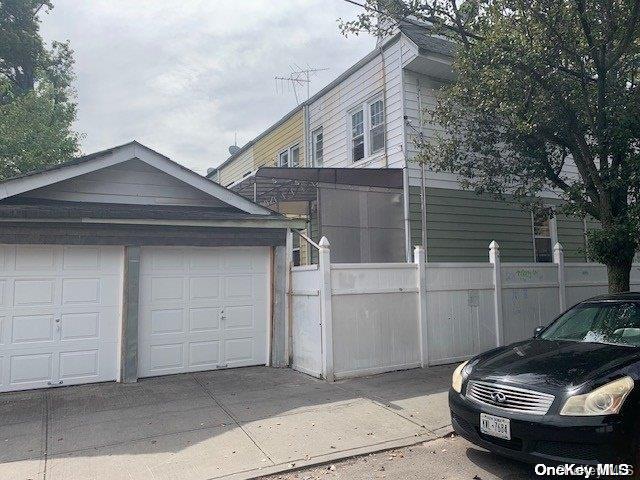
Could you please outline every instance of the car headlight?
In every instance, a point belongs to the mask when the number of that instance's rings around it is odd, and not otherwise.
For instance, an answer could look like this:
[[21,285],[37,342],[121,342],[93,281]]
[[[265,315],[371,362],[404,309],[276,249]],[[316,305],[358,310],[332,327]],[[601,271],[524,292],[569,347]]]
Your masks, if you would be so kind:
[[462,384],[464,380],[468,374],[468,372],[463,372],[463,371],[468,363],[468,361],[465,361],[456,368],[453,373],[452,378],[452,387],[456,392],[461,393],[462,388]]
[[622,406],[626,398],[634,387],[634,382],[632,378],[626,376],[602,386],[589,393],[570,397],[566,401],[559,415],[572,416],[591,416],[617,414]]

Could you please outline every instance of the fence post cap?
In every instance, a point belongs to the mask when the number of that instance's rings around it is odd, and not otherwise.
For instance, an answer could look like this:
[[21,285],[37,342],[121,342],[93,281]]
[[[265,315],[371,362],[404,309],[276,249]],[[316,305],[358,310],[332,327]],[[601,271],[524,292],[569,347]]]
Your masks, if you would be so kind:
[[499,249],[499,244],[495,240],[491,242],[489,246],[490,249]]
[[563,247],[561,243],[560,242],[556,242],[556,244],[554,246],[554,250],[558,251],[562,251],[563,249]]
[[414,248],[415,251],[419,251],[424,250],[424,246],[420,245],[415,245]]
[[323,236],[320,241],[319,244],[319,246],[324,248],[328,248],[330,247],[330,243],[326,236]]

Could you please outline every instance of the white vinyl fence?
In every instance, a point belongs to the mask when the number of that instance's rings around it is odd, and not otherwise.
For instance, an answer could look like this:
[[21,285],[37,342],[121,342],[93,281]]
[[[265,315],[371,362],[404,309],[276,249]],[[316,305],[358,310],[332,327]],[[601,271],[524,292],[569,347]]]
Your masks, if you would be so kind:
[[[457,362],[494,347],[529,338],[537,326],[549,324],[560,312],[587,298],[608,292],[606,267],[591,263],[565,264],[561,245],[557,244],[554,250],[554,263],[501,263],[498,243],[491,242],[488,263],[426,263],[424,249],[416,246],[414,263],[331,264],[329,242],[324,237],[319,245],[319,265],[292,268],[289,294],[292,368],[328,380],[366,375],[408,368]],[[640,265],[634,265],[631,276],[632,289],[640,287]]]

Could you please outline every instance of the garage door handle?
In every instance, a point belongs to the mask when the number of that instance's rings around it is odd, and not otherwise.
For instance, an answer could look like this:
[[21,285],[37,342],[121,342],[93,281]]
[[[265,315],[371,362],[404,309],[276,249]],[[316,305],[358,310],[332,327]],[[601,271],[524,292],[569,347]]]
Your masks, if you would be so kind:
[[63,384],[63,380],[58,380],[60,381],[54,382],[49,381],[46,383],[50,386],[58,386]]

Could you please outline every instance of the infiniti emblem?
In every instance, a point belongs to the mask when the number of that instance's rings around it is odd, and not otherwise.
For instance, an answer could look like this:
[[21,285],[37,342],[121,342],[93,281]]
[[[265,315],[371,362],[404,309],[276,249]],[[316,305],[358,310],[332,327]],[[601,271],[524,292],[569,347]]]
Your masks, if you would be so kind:
[[495,402],[500,403],[504,403],[507,399],[506,395],[502,392],[492,392],[491,395],[492,398]]

